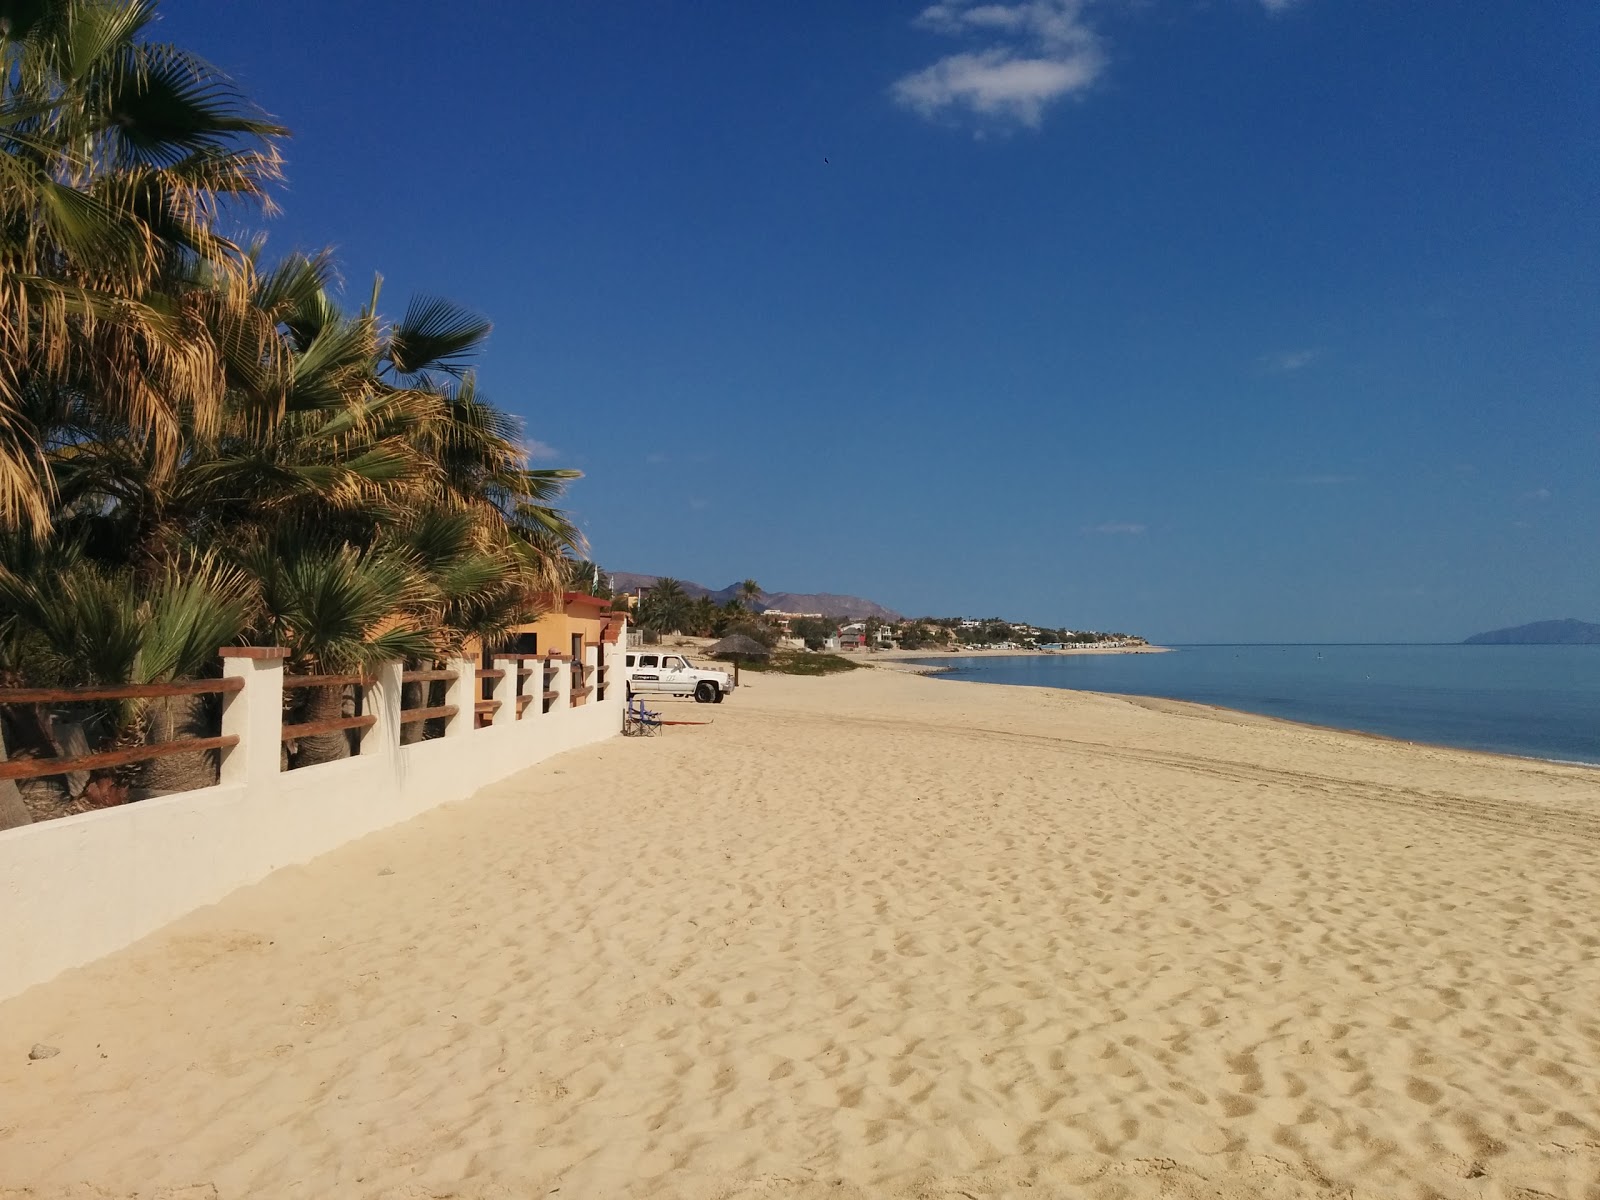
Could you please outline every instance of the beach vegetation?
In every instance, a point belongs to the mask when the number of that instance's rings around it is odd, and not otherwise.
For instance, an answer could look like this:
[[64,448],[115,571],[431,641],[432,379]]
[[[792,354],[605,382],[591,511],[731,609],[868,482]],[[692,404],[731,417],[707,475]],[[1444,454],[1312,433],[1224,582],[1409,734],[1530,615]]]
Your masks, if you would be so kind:
[[563,590],[577,592],[608,600],[615,598],[614,583],[611,575],[590,560],[583,558],[572,558],[567,561],[565,586]]
[[751,661],[744,666],[744,670],[794,675],[815,676],[829,675],[860,668],[862,664],[847,657],[835,654],[788,650],[775,650],[769,659]]
[[826,646],[828,641],[836,636],[838,627],[836,622],[826,617],[801,617],[791,622],[790,632],[792,636],[801,640],[809,651],[822,651]]
[[[557,503],[577,471],[530,466],[522,422],[483,396],[473,370],[491,325],[450,300],[419,296],[395,319],[384,316],[380,286],[354,311],[337,303],[329,254],[296,254],[269,263],[259,244],[229,234],[270,211],[286,131],[255,109],[224,75],[183,49],[146,38],[156,9],[152,0],[43,0],[9,9],[0,25],[0,588],[0,677],[11,684],[144,683],[215,672],[217,647],[236,642],[287,648],[289,671],[356,674],[390,657],[425,663],[459,651],[470,639],[493,645],[581,576],[583,539]],[[216,717],[201,702],[113,707],[79,715],[98,741],[114,746],[167,737]],[[7,715],[0,732],[25,750],[52,748],[49,714]],[[314,720],[352,702],[348,689],[305,688],[293,720]],[[297,747],[305,762],[349,752],[347,737]],[[157,775],[181,755],[118,783],[162,791]]]
[[645,593],[639,605],[638,624],[646,631],[658,634],[685,632],[693,612],[693,603],[680,581],[670,577],[660,577]]

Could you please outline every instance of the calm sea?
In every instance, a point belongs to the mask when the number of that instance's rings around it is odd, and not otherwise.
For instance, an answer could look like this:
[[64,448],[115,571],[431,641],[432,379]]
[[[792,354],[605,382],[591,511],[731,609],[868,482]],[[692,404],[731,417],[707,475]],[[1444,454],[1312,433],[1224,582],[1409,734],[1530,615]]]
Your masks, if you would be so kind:
[[1408,740],[1540,758],[1600,764],[1600,646],[1322,645],[1181,646],[1165,654],[984,658],[936,657],[924,661],[956,669],[945,678],[1152,696],[1205,703],[1309,723],[1365,731]]

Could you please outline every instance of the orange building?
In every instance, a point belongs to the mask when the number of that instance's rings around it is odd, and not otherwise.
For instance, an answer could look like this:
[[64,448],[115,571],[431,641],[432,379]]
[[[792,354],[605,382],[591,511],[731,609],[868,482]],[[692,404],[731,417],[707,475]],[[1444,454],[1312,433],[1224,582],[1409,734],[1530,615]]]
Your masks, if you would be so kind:
[[[552,651],[581,663],[584,647],[601,645],[607,630],[614,622],[610,601],[577,592],[562,593],[559,603],[550,603],[547,611],[532,622],[518,626],[508,649],[515,653],[547,656]],[[621,613],[614,621],[620,626]]]
[[547,610],[536,619],[516,627],[508,643],[495,649],[469,643],[464,653],[488,669],[496,656],[567,660],[574,665],[571,701],[574,706],[583,704],[592,693],[603,700],[607,682],[605,668],[628,620],[626,610],[613,611],[610,601],[579,592],[564,592],[558,599],[552,595],[542,601]]

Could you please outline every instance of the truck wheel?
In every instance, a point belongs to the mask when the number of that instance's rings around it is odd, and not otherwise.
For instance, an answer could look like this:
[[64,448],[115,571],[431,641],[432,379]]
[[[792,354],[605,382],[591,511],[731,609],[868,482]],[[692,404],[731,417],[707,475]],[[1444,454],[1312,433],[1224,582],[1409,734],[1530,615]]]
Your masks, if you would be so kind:
[[713,702],[718,692],[717,686],[709,680],[703,680],[696,685],[694,696],[696,702],[703,703]]
[[713,701],[718,704],[722,703],[726,697],[726,694],[722,692],[719,687],[717,690]]

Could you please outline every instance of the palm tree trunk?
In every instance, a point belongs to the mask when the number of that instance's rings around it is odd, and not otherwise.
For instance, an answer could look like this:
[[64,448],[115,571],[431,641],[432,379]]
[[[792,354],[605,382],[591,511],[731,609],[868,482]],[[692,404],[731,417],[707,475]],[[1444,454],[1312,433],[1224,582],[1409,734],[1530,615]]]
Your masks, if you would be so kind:
[[[407,709],[425,707],[426,684],[412,682],[402,685],[402,708]],[[426,722],[414,721],[401,724],[399,742],[403,745],[412,744],[422,741],[425,735]]]
[[[135,797],[143,799],[211,786],[217,783],[219,775],[218,755],[214,750],[173,755],[140,763],[132,781]],[[182,738],[210,736],[217,723],[214,703],[205,695],[172,696],[153,703],[146,717],[147,741],[151,744],[174,741]]]
[[[301,767],[343,759],[351,756],[349,731],[339,730],[334,732],[301,737],[298,741],[298,751],[294,757],[294,767]],[[307,723],[334,719],[347,715],[344,708],[351,691],[348,687],[323,686],[309,689],[303,720]]]
[[[32,814],[24,802],[15,781],[8,779],[0,781],[0,830],[32,824]],[[3,726],[0,726],[0,762],[8,761],[8,756]]]

